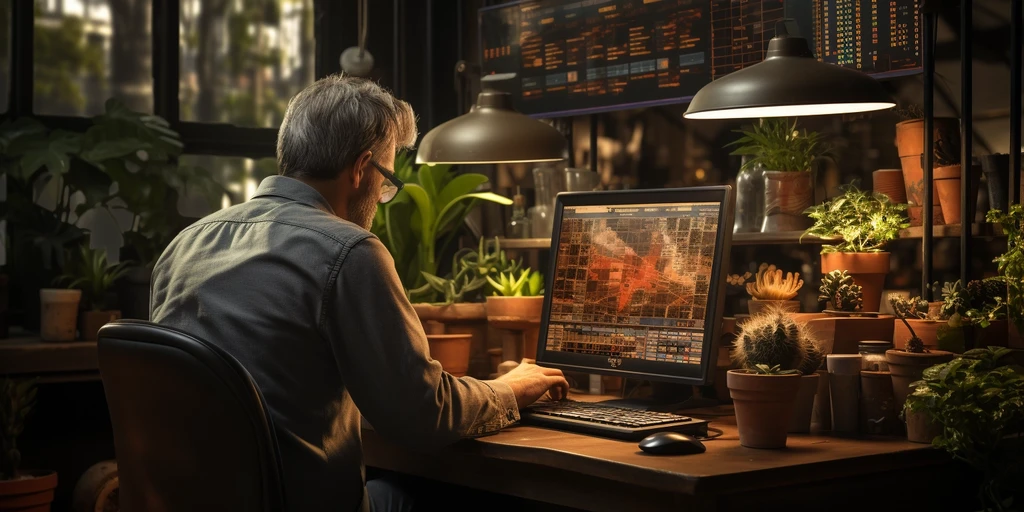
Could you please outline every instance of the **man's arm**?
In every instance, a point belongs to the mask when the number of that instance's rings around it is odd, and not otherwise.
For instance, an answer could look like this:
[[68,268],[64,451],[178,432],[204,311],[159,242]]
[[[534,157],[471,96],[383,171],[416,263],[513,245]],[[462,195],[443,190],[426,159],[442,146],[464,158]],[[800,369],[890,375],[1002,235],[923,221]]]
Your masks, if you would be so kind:
[[482,381],[471,378],[457,378],[443,371],[440,364],[429,357],[427,340],[417,315],[406,297],[390,255],[378,239],[370,237],[355,245],[344,257],[333,286],[327,290],[325,317],[321,329],[333,348],[345,386],[362,414],[377,431],[396,440],[429,445],[444,445],[463,437],[492,433],[519,420],[518,408],[537,399],[552,387],[567,389],[560,371],[547,369],[542,372],[517,372],[521,378],[496,381]]

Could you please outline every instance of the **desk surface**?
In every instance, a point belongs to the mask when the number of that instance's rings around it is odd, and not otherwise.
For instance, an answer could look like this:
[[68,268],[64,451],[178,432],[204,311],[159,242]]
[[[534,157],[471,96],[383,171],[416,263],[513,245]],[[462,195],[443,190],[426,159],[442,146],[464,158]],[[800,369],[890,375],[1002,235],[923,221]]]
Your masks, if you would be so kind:
[[69,342],[43,342],[40,338],[31,336],[18,336],[6,339],[0,339],[0,375],[16,377],[39,377],[40,381],[50,382],[95,380],[99,378],[97,348],[96,342],[79,341]]
[[859,478],[889,472],[888,480],[900,481],[896,475],[929,474],[915,469],[949,464],[950,458],[943,452],[898,438],[848,438],[792,434],[785,450],[761,450],[742,447],[728,406],[702,416],[724,432],[720,438],[705,441],[706,453],[680,456],[651,456],[639,450],[636,442],[622,441],[529,426],[515,426],[492,436],[461,441],[439,453],[421,454],[387,441],[371,430],[364,431],[364,451],[368,466],[405,473],[475,488],[590,510],[616,510],[623,506],[644,507],[654,510],[667,506],[692,506],[696,509],[715,509],[720,496],[756,491],[759,495],[798,483],[803,486],[823,485],[832,491],[838,479],[853,482]]

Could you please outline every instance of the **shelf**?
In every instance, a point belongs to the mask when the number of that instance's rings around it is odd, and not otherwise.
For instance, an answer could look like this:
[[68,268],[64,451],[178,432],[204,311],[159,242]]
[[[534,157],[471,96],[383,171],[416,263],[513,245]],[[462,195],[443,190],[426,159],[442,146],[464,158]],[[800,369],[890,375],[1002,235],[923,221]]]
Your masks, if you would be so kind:
[[749,245],[770,245],[793,244],[819,245],[833,242],[834,240],[809,235],[803,236],[804,231],[784,231],[780,232],[773,232],[763,233],[759,232],[735,233],[732,236],[732,246]]
[[[984,224],[972,224],[972,237],[998,237],[1004,235],[1001,227],[993,224],[986,223]],[[960,224],[952,224],[933,226],[933,238],[943,238],[960,237],[962,233],[962,229]],[[917,226],[900,230],[900,239],[919,239],[923,237],[924,231],[923,226]]]
[[549,249],[551,242],[550,238],[511,238],[499,237],[499,244],[501,249],[514,250],[538,250]]

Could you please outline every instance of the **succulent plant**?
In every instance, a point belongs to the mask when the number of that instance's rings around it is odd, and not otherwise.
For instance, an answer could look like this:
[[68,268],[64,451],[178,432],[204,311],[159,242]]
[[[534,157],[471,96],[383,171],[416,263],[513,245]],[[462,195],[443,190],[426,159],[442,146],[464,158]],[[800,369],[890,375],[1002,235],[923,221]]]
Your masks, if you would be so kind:
[[863,296],[861,287],[855,283],[852,277],[844,270],[833,270],[822,277],[818,300],[832,304],[832,309],[839,311],[853,312],[861,309],[863,304]]
[[905,351],[913,353],[923,353],[928,352],[924,345],[923,340],[917,336],[911,325],[907,320],[908,318],[923,319],[927,319],[928,309],[928,302],[917,297],[907,299],[894,294],[889,296],[889,301],[896,317],[900,319],[911,334],[911,338],[907,340]]
[[543,289],[544,283],[542,275],[537,271],[532,271],[528,268],[524,268],[519,271],[517,277],[515,272],[504,272],[500,273],[497,280],[487,276],[486,279],[493,289],[492,295],[509,297],[520,296],[530,297],[543,295]]
[[754,373],[762,375],[787,375],[800,373],[796,370],[782,370],[780,365],[769,366],[765,364],[757,364],[752,370]]
[[821,352],[802,326],[796,322],[781,309],[773,308],[766,312],[747,319],[742,325],[735,343],[732,356],[735,362],[745,369],[754,370],[761,364],[771,368],[777,366],[784,370],[796,370],[802,373],[812,373],[820,366]]
[[780,300],[784,301],[791,300],[796,296],[803,283],[796,273],[788,272],[783,278],[783,271],[774,265],[762,263],[759,268],[754,282],[746,283],[746,289],[752,298],[759,300]]

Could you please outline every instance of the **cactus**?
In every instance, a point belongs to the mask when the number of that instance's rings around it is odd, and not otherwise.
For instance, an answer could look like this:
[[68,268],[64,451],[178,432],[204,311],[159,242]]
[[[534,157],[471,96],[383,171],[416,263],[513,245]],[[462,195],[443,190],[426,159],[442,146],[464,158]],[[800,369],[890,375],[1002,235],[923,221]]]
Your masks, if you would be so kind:
[[795,273],[788,272],[783,279],[783,271],[775,266],[762,263],[758,270],[755,282],[746,284],[746,289],[752,298],[759,300],[792,300],[797,294],[803,283]]
[[896,317],[900,319],[907,328],[911,335],[911,339],[907,340],[905,351],[913,353],[923,353],[928,352],[924,345],[923,340],[917,336],[915,332],[907,320],[908,317],[921,319],[927,318],[928,306],[927,301],[921,300],[918,296],[911,299],[906,299],[894,294],[889,296],[889,300]]
[[804,327],[792,320],[782,309],[774,308],[765,313],[754,316],[744,322],[737,337],[733,352],[733,359],[740,366],[749,370],[755,370],[759,364],[771,367],[778,366],[783,370],[799,370],[803,373],[813,373],[820,364],[821,353],[809,336],[804,332]]
[[860,286],[854,283],[852,276],[848,275],[846,270],[833,270],[822,277],[818,300],[824,302],[832,304],[832,309],[839,311],[853,312],[861,309],[863,302],[863,294]]

